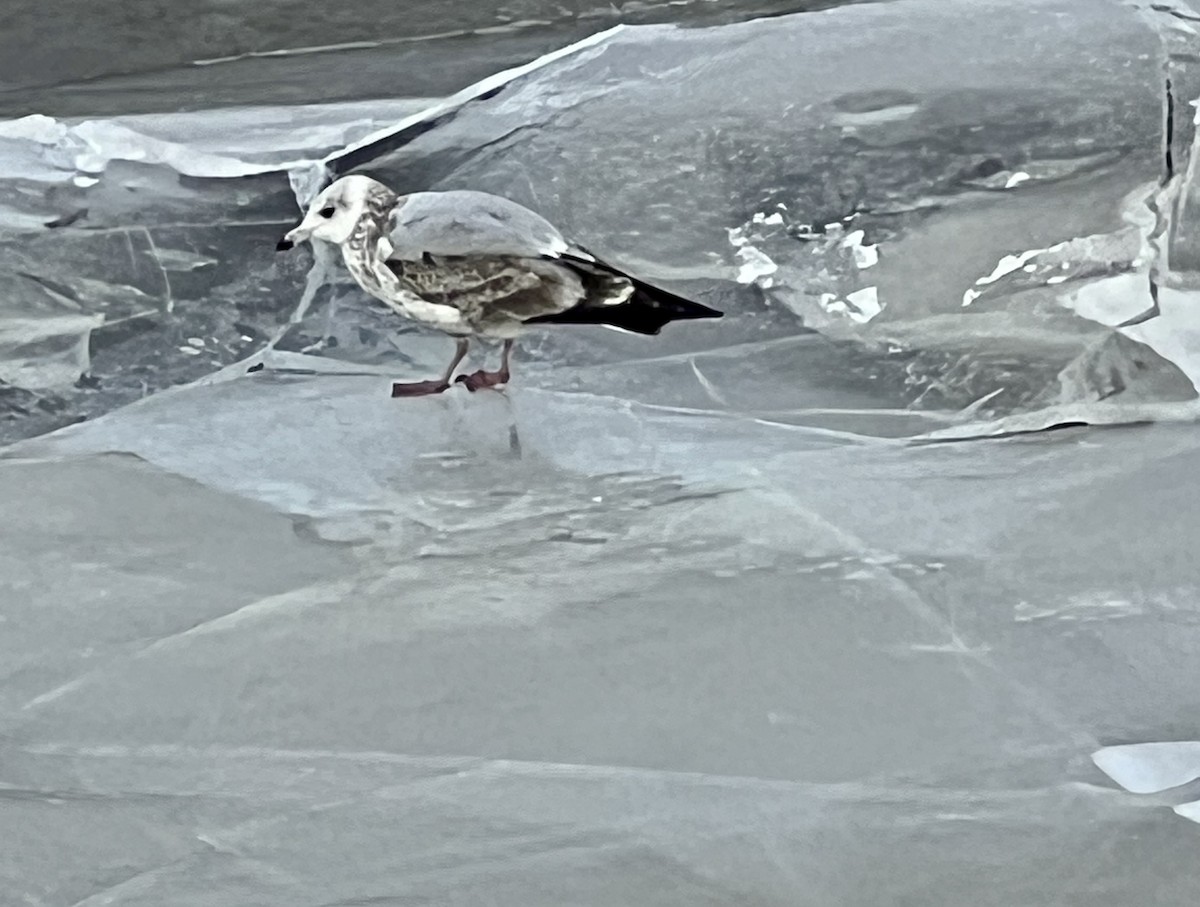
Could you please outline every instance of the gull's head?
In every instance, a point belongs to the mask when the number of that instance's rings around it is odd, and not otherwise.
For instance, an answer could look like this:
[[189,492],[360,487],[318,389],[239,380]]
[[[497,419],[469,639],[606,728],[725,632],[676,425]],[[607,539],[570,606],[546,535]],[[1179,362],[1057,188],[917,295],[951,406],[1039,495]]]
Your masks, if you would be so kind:
[[356,174],[340,178],[325,189],[314,199],[300,224],[284,236],[277,246],[278,251],[290,250],[295,244],[308,240],[319,240],[340,245],[348,240],[361,220],[377,208],[381,213],[395,198],[394,194],[382,184],[366,176]]

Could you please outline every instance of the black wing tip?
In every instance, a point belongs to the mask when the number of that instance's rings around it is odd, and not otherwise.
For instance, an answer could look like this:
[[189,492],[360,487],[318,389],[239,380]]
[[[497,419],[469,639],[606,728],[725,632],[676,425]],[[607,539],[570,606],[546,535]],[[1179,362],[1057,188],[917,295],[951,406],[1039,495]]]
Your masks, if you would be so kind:
[[687,319],[721,318],[725,316],[723,312],[693,301],[687,300],[688,304],[685,311],[680,313],[677,317]]
[[669,320],[683,320],[725,317],[723,312],[687,298],[635,280],[635,293],[630,303],[637,306],[653,309]]
[[557,256],[546,256],[569,266],[575,265],[578,272],[602,272],[628,281],[633,284],[636,292],[630,303],[651,307],[670,313],[670,320],[713,318],[724,318],[724,313],[646,282],[598,258],[585,248],[576,244],[574,249],[591,258],[585,258],[569,250]]
[[526,324],[587,324],[607,326],[631,333],[646,335],[659,335],[666,325],[675,321],[723,317],[723,313],[700,304],[673,298],[670,304],[663,304],[659,301],[648,299],[640,292],[635,298],[625,303],[610,305],[579,306],[560,313],[528,319]]

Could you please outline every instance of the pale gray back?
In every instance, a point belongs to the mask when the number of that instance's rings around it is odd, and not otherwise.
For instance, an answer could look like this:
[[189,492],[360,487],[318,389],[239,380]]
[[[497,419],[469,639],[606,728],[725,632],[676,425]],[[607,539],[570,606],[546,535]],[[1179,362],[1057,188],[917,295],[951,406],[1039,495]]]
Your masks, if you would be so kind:
[[426,253],[437,256],[513,256],[534,258],[559,255],[570,247],[556,228],[541,216],[519,204],[498,196],[472,190],[454,190],[443,192],[419,192],[402,197],[391,215],[392,223],[388,236],[394,248],[391,258],[410,261],[417,261]]

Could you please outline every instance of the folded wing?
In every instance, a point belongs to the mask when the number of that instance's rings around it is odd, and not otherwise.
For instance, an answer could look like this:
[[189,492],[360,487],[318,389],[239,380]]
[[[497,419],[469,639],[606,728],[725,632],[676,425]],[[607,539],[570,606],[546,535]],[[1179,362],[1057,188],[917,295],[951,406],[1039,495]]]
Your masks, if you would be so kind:
[[512,334],[523,324],[531,320],[565,311],[579,304],[586,294],[580,280],[569,271],[546,259],[500,255],[436,256],[426,253],[419,261],[388,260],[388,267],[415,293],[429,303],[452,307],[461,313],[463,321],[476,332],[498,336]]
[[556,228],[541,216],[519,204],[489,193],[467,190],[442,192],[421,192],[402,197],[392,214],[392,225],[388,238],[392,246],[391,257],[407,261],[419,260],[424,254],[439,256],[486,256],[555,257],[573,250]]
[[393,211],[388,266],[418,294],[429,302],[456,307],[475,330],[502,336],[525,324],[544,323],[602,324],[638,333],[655,334],[673,320],[720,317],[720,312],[647,284],[600,260],[582,248],[568,243],[555,227],[535,212],[506,199],[483,192],[460,191],[414,193],[403,198]]

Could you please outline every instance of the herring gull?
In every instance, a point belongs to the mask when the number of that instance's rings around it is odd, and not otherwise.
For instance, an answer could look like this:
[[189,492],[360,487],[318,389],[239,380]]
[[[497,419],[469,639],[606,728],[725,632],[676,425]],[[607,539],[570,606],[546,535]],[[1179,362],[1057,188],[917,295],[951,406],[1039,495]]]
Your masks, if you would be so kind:
[[301,222],[277,244],[281,252],[302,241],[320,240],[340,247],[348,271],[365,291],[400,314],[457,338],[454,360],[437,380],[393,384],[392,397],[438,394],[449,388],[474,336],[503,340],[502,364],[497,371],[479,370],[456,378],[472,391],[509,382],[512,342],[528,324],[598,324],[641,334],[655,334],[673,320],[721,317],[721,312],[644,283],[566,240],[552,224],[534,212],[510,200],[480,191],[461,190],[398,195],[374,179],[357,174],[340,178],[317,195]]

